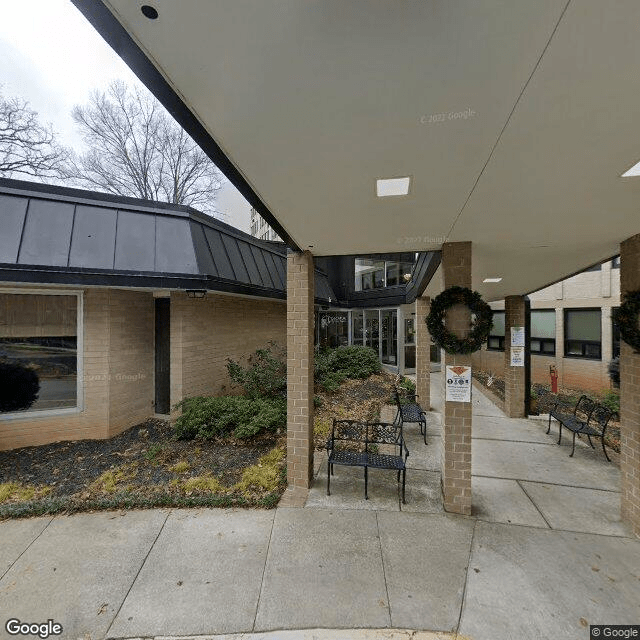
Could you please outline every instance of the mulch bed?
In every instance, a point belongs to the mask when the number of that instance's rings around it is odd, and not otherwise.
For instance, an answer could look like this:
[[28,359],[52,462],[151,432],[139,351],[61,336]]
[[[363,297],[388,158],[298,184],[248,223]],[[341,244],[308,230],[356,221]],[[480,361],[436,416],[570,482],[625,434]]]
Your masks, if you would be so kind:
[[[171,503],[170,494],[176,493],[170,482],[197,476],[216,476],[224,487],[229,487],[240,480],[243,469],[254,464],[278,443],[276,436],[269,434],[254,438],[249,442],[234,439],[179,441],[174,440],[171,426],[167,421],[151,419],[108,440],[85,440],[59,443],[0,452],[0,483],[17,482],[23,485],[48,486],[49,492],[40,501],[60,506],[70,501],[74,510],[81,510],[84,502],[88,508],[98,508],[102,500],[108,506],[113,496],[94,484],[104,472],[111,470],[125,470],[125,477],[114,492],[122,497],[123,491],[134,506],[156,506],[153,498],[159,498],[161,503]],[[188,469],[180,473],[170,468],[179,462],[188,462]],[[61,510],[52,507],[51,511]]]
[[321,398],[321,405],[315,409],[314,430],[315,449],[324,449],[331,431],[332,419],[349,419],[365,421],[375,421],[379,420],[381,409],[383,405],[391,402],[391,397],[395,375],[383,371],[364,380],[355,380],[351,379],[344,382],[337,391],[332,393],[316,390],[316,396]]

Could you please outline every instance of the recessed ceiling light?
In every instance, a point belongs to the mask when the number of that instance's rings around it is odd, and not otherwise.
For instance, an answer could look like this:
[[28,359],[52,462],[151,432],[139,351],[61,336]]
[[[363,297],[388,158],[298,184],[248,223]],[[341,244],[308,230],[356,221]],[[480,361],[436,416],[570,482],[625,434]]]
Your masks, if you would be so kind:
[[145,17],[149,18],[149,19],[153,20],[157,19],[159,15],[157,10],[153,7],[149,5],[142,5],[141,7],[141,11]]
[[638,162],[627,171],[623,173],[621,177],[631,177],[640,176],[640,162]]
[[389,178],[378,178],[376,181],[376,194],[378,197],[399,196],[407,195],[409,192],[411,180],[410,176],[405,177]]
[[483,281],[483,283],[497,283],[502,281],[502,278],[500,277],[496,277],[498,278],[485,278]]

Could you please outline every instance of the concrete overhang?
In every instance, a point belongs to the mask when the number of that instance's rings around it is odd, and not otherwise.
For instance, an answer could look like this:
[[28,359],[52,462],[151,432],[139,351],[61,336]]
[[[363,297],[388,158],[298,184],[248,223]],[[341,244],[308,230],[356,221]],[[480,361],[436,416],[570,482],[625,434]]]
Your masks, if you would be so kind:
[[[159,15],[154,21],[142,15],[140,2],[125,0],[73,0],[78,7],[289,245],[323,255],[438,250],[443,241],[473,241],[473,286],[491,300],[531,291],[617,254],[619,242],[640,231],[640,179],[620,177],[640,156],[636,103],[640,90],[640,49],[637,44],[640,2],[621,0],[613,6],[600,0],[513,0],[405,1],[307,0],[149,0]],[[375,192],[376,178],[411,176],[409,195],[381,198]],[[488,277],[502,277],[500,283],[483,283]]]

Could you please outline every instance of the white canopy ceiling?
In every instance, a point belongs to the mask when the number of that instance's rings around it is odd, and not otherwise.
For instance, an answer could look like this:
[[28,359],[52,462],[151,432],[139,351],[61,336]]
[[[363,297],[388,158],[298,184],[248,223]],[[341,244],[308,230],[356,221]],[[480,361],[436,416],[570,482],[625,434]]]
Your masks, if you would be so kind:
[[[613,4],[599,0],[366,0],[153,0],[159,18],[151,21],[141,13],[141,1],[103,0],[106,5],[220,147],[297,245],[322,255],[438,249],[444,240],[474,242],[474,286],[489,299],[529,292],[617,253],[620,241],[640,231],[640,178],[619,177],[640,158],[640,48],[638,44],[640,1],[620,0]],[[411,192],[406,196],[379,198],[375,192],[375,178],[411,176]],[[501,283],[483,284],[485,277],[503,277]]]

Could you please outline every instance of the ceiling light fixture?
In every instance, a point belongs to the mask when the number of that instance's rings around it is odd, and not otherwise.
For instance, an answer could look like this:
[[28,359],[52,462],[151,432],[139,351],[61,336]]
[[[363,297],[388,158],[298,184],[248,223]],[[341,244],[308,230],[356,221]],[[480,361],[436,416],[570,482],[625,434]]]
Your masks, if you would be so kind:
[[640,161],[637,163],[624,173],[623,173],[621,177],[635,177],[640,176]]
[[500,277],[496,277],[492,278],[485,278],[483,281],[483,283],[498,283],[502,281],[502,278]]
[[408,195],[410,190],[411,180],[411,176],[403,176],[405,177],[387,178],[380,178],[376,179],[376,194],[378,197],[401,196]]
[[141,5],[141,11],[144,16],[151,20],[157,19],[159,15],[157,10],[153,7],[149,5]]

